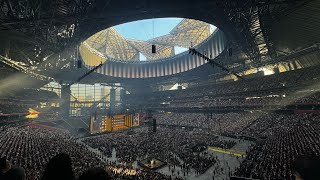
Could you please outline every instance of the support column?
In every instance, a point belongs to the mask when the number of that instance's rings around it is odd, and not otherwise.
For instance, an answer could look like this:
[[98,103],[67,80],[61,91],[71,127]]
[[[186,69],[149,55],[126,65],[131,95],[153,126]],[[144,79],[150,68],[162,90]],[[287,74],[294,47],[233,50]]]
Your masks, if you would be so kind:
[[62,117],[69,117],[70,111],[70,97],[71,91],[70,86],[65,85],[61,85],[61,99],[60,110]]
[[122,113],[126,111],[126,98],[125,100],[126,94],[126,90],[124,89],[120,89],[120,97],[121,107],[121,111]]
[[110,90],[110,112],[112,116],[115,112],[115,103],[116,93],[116,89],[112,88]]

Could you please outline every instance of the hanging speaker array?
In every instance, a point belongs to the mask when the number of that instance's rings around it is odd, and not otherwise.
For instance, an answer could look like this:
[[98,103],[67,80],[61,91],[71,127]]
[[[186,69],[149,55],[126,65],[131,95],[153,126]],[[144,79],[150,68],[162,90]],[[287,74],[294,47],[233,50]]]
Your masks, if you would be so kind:
[[77,62],[77,66],[78,68],[82,68],[82,61],[79,59]]
[[156,52],[156,45],[152,45],[152,53],[155,54]]

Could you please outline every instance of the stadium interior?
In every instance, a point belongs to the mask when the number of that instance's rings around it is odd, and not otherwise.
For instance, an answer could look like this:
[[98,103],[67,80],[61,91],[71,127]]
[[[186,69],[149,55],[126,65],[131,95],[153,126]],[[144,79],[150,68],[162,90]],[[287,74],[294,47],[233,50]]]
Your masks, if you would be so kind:
[[141,0],[0,0],[0,180],[110,180],[195,180],[320,180],[320,0],[203,0],[199,1],[165,0],[157,1]]

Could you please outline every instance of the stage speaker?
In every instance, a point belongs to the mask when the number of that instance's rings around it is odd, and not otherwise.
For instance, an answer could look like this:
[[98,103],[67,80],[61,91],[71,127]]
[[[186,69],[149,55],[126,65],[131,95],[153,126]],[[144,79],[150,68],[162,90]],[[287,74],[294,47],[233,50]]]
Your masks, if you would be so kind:
[[152,53],[155,54],[156,52],[156,45],[152,45]]
[[156,123],[156,119],[153,119],[153,132],[156,132],[156,125],[157,127]]
[[228,51],[230,58],[232,55],[232,48],[229,48]]
[[78,68],[82,68],[82,61],[80,60],[77,61]]

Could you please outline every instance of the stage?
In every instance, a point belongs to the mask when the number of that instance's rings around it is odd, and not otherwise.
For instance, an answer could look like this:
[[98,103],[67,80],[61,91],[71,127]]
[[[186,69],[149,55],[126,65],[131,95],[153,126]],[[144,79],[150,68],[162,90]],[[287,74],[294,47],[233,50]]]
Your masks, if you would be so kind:
[[146,169],[152,170],[156,170],[161,168],[165,166],[167,163],[156,158],[149,158],[145,159],[141,161],[138,162],[138,165]]

